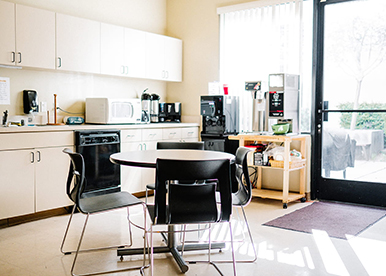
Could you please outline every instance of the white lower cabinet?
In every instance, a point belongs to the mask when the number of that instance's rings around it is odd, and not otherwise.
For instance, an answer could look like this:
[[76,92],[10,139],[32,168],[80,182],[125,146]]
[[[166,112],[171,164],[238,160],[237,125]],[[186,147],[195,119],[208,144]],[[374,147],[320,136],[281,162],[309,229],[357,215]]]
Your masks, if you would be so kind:
[[[156,149],[157,142],[160,141],[182,142],[186,141],[198,141],[198,127],[188,127],[184,128],[163,128],[128,130],[121,130],[121,151],[123,152],[127,151],[148,150]],[[154,183],[155,177],[155,169],[151,168],[140,168],[121,165],[121,186],[122,190],[132,193],[145,192],[147,184]]]
[[[148,150],[156,149],[157,140],[160,140],[160,136],[162,139],[162,129],[144,129],[140,130],[121,130],[121,152],[127,151]],[[121,189],[128,192],[132,193],[136,193],[145,191],[146,185],[150,183],[154,182],[155,176],[155,170],[151,168],[140,168],[128,166],[121,166]]]
[[54,148],[45,148],[36,150],[35,163],[35,192],[36,212],[48,210],[71,205],[73,204],[69,199],[66,193],[66,184],[69,168],[69,155],[62,153],[63,147],[56,147]]
[[29,214],[34,212],[34,165],[32,157],[31,150],[13,150],[11,151],[0,151],[0,158],[1,162],[0,171],[0,219]]
[[0,160],[1,164],[0,169],[0,219],[9,218],[62,207],[71,205],[72,203],[68,198],[66,192],[66,184],[69,165],[69,157],[62,152],[64,147],[73,147],[73,132],[59,133],[34,133],[0,134]]

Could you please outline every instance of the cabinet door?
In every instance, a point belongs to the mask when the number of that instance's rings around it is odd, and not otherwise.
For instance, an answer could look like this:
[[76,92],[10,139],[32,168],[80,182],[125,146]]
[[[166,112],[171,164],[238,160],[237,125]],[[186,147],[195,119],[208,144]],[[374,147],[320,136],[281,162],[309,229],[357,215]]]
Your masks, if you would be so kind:
[[9,65],[15,65],[15,4],[10,2],[0,1],[0,64]]
[[59,147],[55,148],[35,149],[35,178],[36,184],[35,192],[36,212],[68,206],[74,204],[69,199],[66,193],[66,187],[69,165],[69,159],[67,155],[62,152],[63,147]]
[[164,36],[150,33],[146,33],[146,78],[152,79],[163,80],[165,77],[164,64],[165,60],[164,49]]
[[35,67],[49,69],[55,69],[55,13],[50,11],[34,8],[16,4],[16,64],[22,66]]
[[124,62],[124,28],[119,26],[101,23],[101,73],[104,74],[120,76],[118,75],[124,75],[126,72],[123,62]]
[[34,213],[34,159],[31,150],[17,150],[13,151],[0,151],[0,158],[1,162],[0,171],[0,218],[1,219],[29,214]]
[[131,77],[142,78],[146,78],[146,32],[141,31],[127,28],[125,28],[124,43],[125,47],[124,54],[124,63],[126,70],[127,76]]
[[[146,189],[146,185],[154,183],[155,179],[155,168],[143,168],[141,169],[142,177],[142,184],[141,191],[145,191]],[[156,149],[157,141],[148,141],[142,143],[143,147],[143,150],[154,150]]]
[[165,57],[165,65],[164,69],[165,73],[165,79],[168,81],[182,81],[182,41],[178,39],[169,37],[164,37]]
[[56,43],[57,51],[57,70],[64,70],[93,73],[100,73],[100,22],[93,21],[85,19],[57,13],[56,16],[56,31],[57,39]]
[[[121,189],[128,192],[133,193],[143,191],[142,186],[142,169],[137,167],[127,166],[121,165]],[[141,150],[143,146],[141,142],[129,142],[127,143],[121,143],[121,152],[123,152]]]

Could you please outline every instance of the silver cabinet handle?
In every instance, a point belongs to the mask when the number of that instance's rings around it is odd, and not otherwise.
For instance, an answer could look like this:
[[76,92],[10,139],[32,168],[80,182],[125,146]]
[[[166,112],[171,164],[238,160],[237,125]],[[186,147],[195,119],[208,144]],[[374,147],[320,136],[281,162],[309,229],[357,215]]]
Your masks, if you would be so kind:
[[41,160],[41,152],[39,151],[37,151],[37,162],[40,162]]
[[62,61],[61,57],[58,57],[58,68],[61,68],[62,66]]
[[16,54],[13,50],[13,52],[11,52],[11,61],[13,64],[16,60]]
[[31,158],[30,162],[33,163],[34,163],[34,152],[31,152]]
[[168,79],[169,77],[169,72],[167,71],[165,71],[166,75],[166,77],[164,78]]
[[18,64],[19,63],[23,62],[22,61],[22,56],[21,52],[18,52],[19,58]]
[[144,150],[146,151],[147,150],[146,143],[142,144],[144,145]]

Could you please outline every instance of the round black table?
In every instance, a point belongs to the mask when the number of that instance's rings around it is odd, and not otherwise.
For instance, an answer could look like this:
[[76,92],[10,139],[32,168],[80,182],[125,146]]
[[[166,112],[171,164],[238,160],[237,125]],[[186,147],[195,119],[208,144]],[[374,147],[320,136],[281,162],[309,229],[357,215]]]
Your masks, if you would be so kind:
[[[196,150],[175,150],[163,149],[161,150],[131,151],[112,154],[110,157],[111,162],[121,165],[150,168],[156,168],[156,162],[158,158],[162,159],[177,160],[189,160],[193,161],[198,160],[209,160],[230,159],[232,163],[235,157],[233,154],[218,151]],[[178,252],[182,250],[181,246],[177,245],[175,234],[172,233],[173,226],[170,226],[168,237],[164,236],[165,241],[167,242],[167,246],[154,247],[154,253],[165,253],[170,252],[173,256],[181,270],[184,274],[188,270],[188,266],[182,257]],[[142,254],[143,252],[143,248],[131,248],[127,249],[118,249],[118,256]],[[184,251],[201,250],[209,249],[209,244],[190,244],[184,246]],[[221,249],[225,247],[225,243],[211,243],[211,249]]]

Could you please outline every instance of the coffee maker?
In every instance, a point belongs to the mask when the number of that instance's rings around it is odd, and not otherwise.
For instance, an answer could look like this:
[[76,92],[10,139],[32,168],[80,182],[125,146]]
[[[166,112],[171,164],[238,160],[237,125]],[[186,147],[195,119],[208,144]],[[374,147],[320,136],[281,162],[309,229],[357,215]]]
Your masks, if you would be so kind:
[[262,92],[261,87],[261,81],[255,81],[245,82],[245,90],[251,92],[253,104],[252,129],[255,132],[268,132],[272,131],[271,126],[277,123],[290,123],[290,132],[299,132],[299,75],[281,73],[277,74],[269,74],[269,92]]
[[37,112],[39,111],[38,100],[38,96],[36,91],[32,90],[23,90],[23,106],[24,112],[25,114],[29,114],[33,112]]
[[167,103],[161,102],[163,103],[159,103],[159,122],[181,122],[181,104],[180,102],[172,103]]
[[204,143],[205,150],[214,150],[228,152],[234,154],[238,146],[238,141],[228,139],[228,135],[237,135],[239,131],[239,102],[237,96],[221,95],[209,95],[205,96],[201,96],[201,103],[202,127],[201,138]]
[[299,103],[299,75],[281,73],[269,75],[269,91],[266,96],[266,116],[265,123],[267,131],[271,131],[271,124],[282,123],[286,122],[290,124],[290,131],[288,132],[298,133],[300,129],[299,120],[300,122]]

